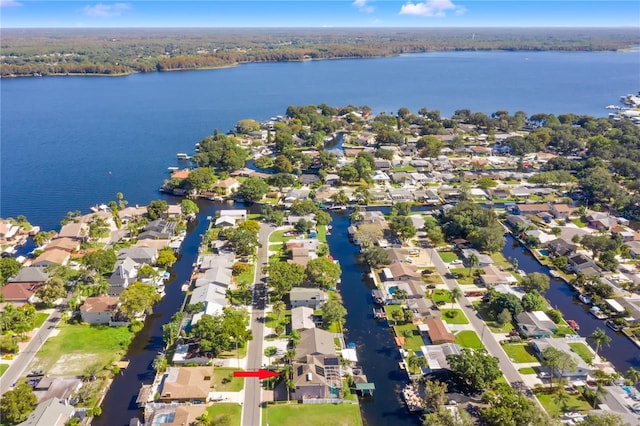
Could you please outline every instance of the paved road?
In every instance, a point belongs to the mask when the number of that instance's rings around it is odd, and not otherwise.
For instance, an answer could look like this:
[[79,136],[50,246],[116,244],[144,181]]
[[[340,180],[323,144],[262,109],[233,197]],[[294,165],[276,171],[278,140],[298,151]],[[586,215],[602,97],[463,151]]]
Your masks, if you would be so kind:
[[26,370],[33,360],[36,354],[40,349],[46,340],[58,324],[62,313],[66,307],[64,303],[63,306],[58,307],[54,311],[35,334],[27,345],[12,362],[9,367],[2,376],[0,383],[0,395],[11,389],[11,385],[26,374]]
[[[267,302],[267,284],[263,281],[265,277],[261,270],[268,264],[268,235],[276,228],[267,224],[261,224],[259,235],[259,240],[263,245],[258,251],[258,256],[253,297],[253,302],[251,320],[251,328],[253,337],[248,346],[247,357],[247,370],[256,370],[262,367],[264,331],[265,327],[263,318],[265,314],[264,312]],[[244,397],[244,401],[242,413],[242,426],[257,426],[261,424],[261,406],[262,402],[260,381],[256,378],[245,378]]]
[[494,336],[486,326],[484,322],[478,315],[475,309],[468,307],[472,304],[464,295],[464,288],[460,287],[456,280],[445,278],[449,271],[447,267],[435,250],[432,249],[431,258],[434,265],[442,276],[445,283],[450,289],[459,288],[463,295],[458,302],[461,308],[469,319],[470,323],[481,338],[483,343],[490,354],[498,358],[501,370],[509,383],[518,387],[522,382],[522,378]]

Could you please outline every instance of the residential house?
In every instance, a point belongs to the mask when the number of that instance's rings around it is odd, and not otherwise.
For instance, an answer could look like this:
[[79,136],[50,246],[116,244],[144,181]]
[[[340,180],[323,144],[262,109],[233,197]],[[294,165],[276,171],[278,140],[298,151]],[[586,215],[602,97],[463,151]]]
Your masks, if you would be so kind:
[[396,291],[402,290],[407,293],[407,298],[411,299],[418,298],[422,298],[425,294],[425,284],[420,280],[414,280],[399,281],[384,281],[382,284],[387,293],[390,297],[394,295]]
[[147,213],[146,207],[133,206],[131,207],[127,207],[123,209],[118,211],[118,217],[124,225],[131,220],[141,217]]
[[70,238],[82,241],[84,241],[88,235],[89,231],[89,226],[85,223],[76,222],[72,222],[62,226],[60,231],[58,234],[58,238]]
[[65,237],[61,238],[55,238],[46,246],[45,250],[49,250],[56,249],[65,250],[71,252],[76,251],[80,246],[80,241],[76,239]]
[[528,204],[516,204],[516,205],[514,210],[516,214],[522,215],[533,214],[535,215],[542,212],[547,212],[548,214],[551,210],[549,204],[545,203],[532,203]]
[[83,322],[93,325],[100,324],[108,324],[111,322],[118,305],[119,298],[110,296],[98,296],[94,297],[90,297],[86,298],[83,304],[80,308],[80,313]]
[[376,170],[373,175],[372,179],[376,184],[380,184],[384,185],[385,184],[390,183],[391,180],[389,176],[384,172],[380,170]]
[[466,264],[469,264],[471,256],[475,255],[478,261],[474,266],[482,268],[492,265],[494,263],[492,258],[488,255],[480,253],[477,249],[463,249],[461,252]]
[[299,179],[302,185],[304,185],[308,186],[313,184],[319,181],[320,180],[319,175],[306,173],[299,176]]
[[42,253],[35,259],[31,263],[32,266],[40,267],[44,267],[48,266],[52,264],[62,265],[66,265],[70,258],[70,253],[69,251],[57,248],[55,248],[50,250],[46,250]]
[[520,333],[529,337],[538,339],[540,338],[551,337],[553,333],[557,331],[557,325],[542,311],[525,312],[520,313],[517,317],[517,322]]
[[610,230],[615,227],[618,223],[617,218],[611,216],[607,213],[592,212],[587,216],[588,226],[595,229],[600,230]]
[[619,225],[615,225],[611,230],[612,236],[619,236],[623,242],[628,242],[633,241],[640,238],[640,234],[636,233],[634,230]]
[[[573,380],[586,380],[589,375],[593,373],[594,369],[585,362],[569,345],[569,343],[584,343],[584,338],[550,338],[546,337],[530,341],[530,346],[533,348],[536,355],[542,362],[543,358],[542,353],[547,347],[553,347],[564,353],[569,354],[574,360],[577,366],[574,372],[567,370],[556,373],[561,377]],[[586,344],[585,347],[589,348]]]
[[529,230],[524,233],[528,236],[529,236],[537,238],[540,243],[544,245],[545,244],[556,239],[556,237],[550,234],[548,234],[538,229],[533,229],[535,230]]
[[413,192],[410,191],[405,189],[389,188],[388,192],[390,197],[392,201],[396,202],[401,201],[409,201],[414,200],[414,196]]
[[574,272],[584,272],[587,268],[592,268],[600,272],[600,269],[591,258],[583,254],[579,253],[568,258],[568,269]]
[[220,266],[214,266],[213,268],[207,269],[204,273],[199,275],[195,282],[196,287],[200,287],[209,284],[215,284],[227,288],[231,285],[232,279],[232,272],[230,269]]
[[118,251],[117,256],[119,260],[129,258],[135,262],[142,265],[142,264],[153,265],[156,263],[158,255],[158,250],[153,248],[137,247],[132,247],[130,248],[125,248]]
[[494,265],[490,265],[483,268],[483,274],[480,275],[480,279],[484,286],[488,288],[492,288],[499,284],[509,285],[517,283],[517,279],[510,273],[502,270]]
[[149,239],[168,239],[175,235],[177,224],[177,222],[173,221],[168,221],[164,219],[158,219],[151,222],[145,227],[143,232],[138,235],[138,240]]
[[567,204],[557,204],[554,203],[550,204],[551,210],[551,214],[557,219],[561,219],[568,220],[571,215],[575,209]]
[[520,229],[525,230],[531,227],[535,226],[533,222],[524,216],[516,215],[510,215],[506,217],[506,223],[516,230]]
[[30,303],[35,303],[37,299],[36,293],[44,283],[17,283],[9,282],[0,288],[0,294],[2,294],[4,302],[7,302],[18,305]]
[[108,291],[109,295],[119,296],[131,283],[135,282],[138,272],[138,264],[130,258],[127,257],[116,262],[114,270],[110,277],[107,280],[111,287]]
[[291,326],[292,330],[303,330],[315,328],[314,311],[311,307],[301,306],[291,309]]
[[390,170],[392,165],[390,161],[388,160],[381,159],[377,159],[376,158],[374,167],[376,171],[380,171],[382,172]]
[[491,190],[492,196],[497,199],[502,200],[509,198],[511,194],[510,193],[508,188],[495,188]]
[[8,279],[8,282],[12,283],[31,284],[41,284],[45,282],[49,277],[49,273],[43,268],[33,266],[21,268],[17,275]]
[[208,284],[195,288],[192,293],[189,302],[190,305],[194,305],[200,303],[204,305],[203,311],[205,314],[214,316],[222,313],[224,309],[228,304],[226,293],[227,288],[214,284]]
[[295,360],[293,364],[293,381],[295,385],[294,395],[297,400],[314,399],[341,399],[342,383],[341,375],[342,375],[340,359],[337,353],[332,333],[316,328],[305,330],[300,333],[300,340],[295,350]]
[[291,189],[285,196],[283,202],[284,200],[285,205],[289,205],[293,203],[294,201],[299,200],[303,200],[308,199],[310,193],[310,189]]
[[309,214],[307,215],[300,216],[296,215],[289,215],[285,217],[284,224],[287,225],[294,225],[303,220],[308,221],[306,222],[311,222],[315,225],[316,222],[314,214]]
[[570,243],[565,240],[561,238],[557,238],[550,241],[545,244],[545,245],[550,252],[558,256],[566,256],[564,257],[570,256],[575,253],[578,247],[577,245]]
[[54,397],[40,403],[35,407],[34,411],[29,414],[25,421],[18,424],[18,426],[65,426],[67,421],[75,414],[75,407],[64,403],[61,399]]
[[220,253],[216,254],[206,254],[202,256],[199,266],[199,271],[205,271],[212,268],[216,267],[220,267],[230,269],[232,268],[235,260],[235,255],[232,253]]
[[632,242],[627,242],[626,244],[629,248],[629,250],[630,254],[633,259],[637,259],[640,258],[640,241],[630,241]]
[[416,279],[420,279],[420,275],[417,271],[416,266],[409,265],[403,262],[396,262],[384,268],[382,272],[385,281],[402,281]]
[[223,180],[219,180],[213,184],[213,188],[224,195],[230,195],[237,191],[240,185],[239,181],[232,177]]
[[319,247],[321,243],[316,239],[311,238],[307,239],[297,238],[292,240],[285,242],[285,246],[287,250],[292,250],[298,248],[302,248],[307,249],[311,253],[315,253]]
[[308,263],[311,259],[316,257],[315,253],[311,253],[308,248],[303,247],[297,248],[299,247],[295,247],[290,250],[290,254],[291,258],[287,260],[290,263],[294,263],[306,268]]
[[444,370],[449,370],[450,367],[447,358],[448,355],[457,355],[461,354],[461,347],[454,343],[446,343],[438,345],[425,345],[420,348],[427,361],[427,366],[421,370],[426,374],[431,374],[440,372]]
[[324,181],[327,185],[334,186],[339,185],[341,182],[340,176],[334,173],[328,173],[325,177]]
[[437,319],[441,318],[442,313],[437,307],[434,303],[432,299],[428,299],[423,297],[419,298],[410,299],[406,302],[407,304],[407,308],[414,312],[414,318],[423,320],[430,319]]
[[455,343],[455,337],[448,328],[445,322],[439,319],[427,319],[423,321],[423,324],[426,328],[426,332],[432,344],[437,345],[445,343]]
[[303,306],[315,309],[319,308],[328,301],[328,294],[324,290],[317,288],[297,287],[293,287],[290,293],[291,309]]
[[[204,404],[185,405],[167,404],[157,404],[157,403],[152,405],[154,407],[148,406],[144,408],[153,411],[148,418],[147,424],[151,425],[172,426],[176,426],[195,425],[199,423],[199,419],[205,412],[208,407]],[[136,425],[130,424],[130,426],[138,426]]]
[[409,257],[410,253],[408,249],[404,248],[390,248],[385,250],[388,253],[389,259],[392,263],[401,262],[405,262]]
[[173,219],[179,218],[182,214],[182,209],[181,205],[170,204],[169,206],[168,204],[168,209],[163,214],[163,218],[168,219],[172,218]]
[[223,216],[227,216],[235,218],[236,223],[244,221],[247,219],[247,213],[248,213],[246,209],[231,209],[229,210],[221,210],[218,212],[220,217]]
[[161,383],[159,391],[160,395],[158,399],[162,402],[189,402],[197,404],[206,404],[212,385],[212,368],[209,366],[201,367],[169,367]]
[[0,240],[4,242],[11,242],[14,238],[20,231],[20,226],[12,224],[8,220],[0,219]]
[[215,221],[215,227],[234,227],[236,223],[236,219],[234,217],[228,216],[219,216]]

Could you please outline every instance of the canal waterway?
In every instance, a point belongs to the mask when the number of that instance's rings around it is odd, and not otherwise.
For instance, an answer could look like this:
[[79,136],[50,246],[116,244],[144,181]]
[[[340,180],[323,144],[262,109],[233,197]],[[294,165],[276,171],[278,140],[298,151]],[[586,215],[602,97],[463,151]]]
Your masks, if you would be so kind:
[[[617,333],[605,326],[604,321],[596,319],[588,311],[589,307],[580,303],[571,287],[561,280],[550,276],[550,289],[544,294],[553,307],[561,311],[566,319],[571,319],[577,321],[580,327],[579,334],[585,337],[589,336],[596,328],[604,329],[606,333],[612,339],[610,346],[602,346],[599,351],[600,355],[604,357],[613,364],[618,372],[623,373],[631,367],[640,369],[640,349],[621,333]],[[549,268],[540,264],[526,248],[521,245],[509,233],[506,237],[506,243],[503,250],[503,255],[507,258],[518,259],[518,268],[528,273],[539,272],[549,275]]]
[[[198,201],[200,210],[196,220],[188,225],[187,234],[181,247],[181,256],[173,266],[171,276],[165,288],[166,295],[159,303],[154,306],[154,313],[147,318],[143,330],[136,335],[125,357],[130,362],[128,368],[115,378],[102,404],[102,415],[94,420],[93,425],[98,426],[119,426],[128,425],[131,418],[141,416],[141,412],[136,403],[136,398],[141,385],[152,383],[155,376],[152,366],[153,360],[164,347],[162,335],[162,325],[166,324],[175,313],[180,310],[184,299],[184,294],[181,290],[182,284],[189,280],[192,274],[193,264],[197,258],[201,237],[206,231],[209,223],[207,216],[215,216],[216,211],[221,208],[234,208],[218,203]],[[241,204],[236,208],[242,208]]]
[[401,390],[407,382],[407,375],[399,369],[398,363],[402,360],[386,321],[376,321],[373,317],[373,304],[371,293],[372,285],[365,282],[364,275],[369,270],[357,261],[358,247],[348,242],[347,228],[350,224],[348,211],[331,213],[333,219],[331,234],[327,238],[332,256],[340,262],[342,273],[339,289],[343,299],[343,304],[347,310],[345,340],[355,343],[359,362],[369,381],[375,383],[376,388],[373,398],[361,399],[361,412],[365,426],[393,425],[398,426],[420,425],[420,416],[409,414],[401,398]]

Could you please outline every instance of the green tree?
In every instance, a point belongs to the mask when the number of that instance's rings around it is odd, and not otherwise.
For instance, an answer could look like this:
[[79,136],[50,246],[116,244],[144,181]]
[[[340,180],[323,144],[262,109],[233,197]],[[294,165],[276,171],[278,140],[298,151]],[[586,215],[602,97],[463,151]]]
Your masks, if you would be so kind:
[[553,398],[553,399],[557,406],[558,412],[558,413],[566,411],[567,407],[567,404],[571,398],[569,394],[564,389],[560,388],[559,387]]
[[546,301],[536,290],[525,294],[522,298],[522,305],[525,311],[530,312],[542,310],[546,307]]
[[155,220],[160,218],[168,209],[168,205],[166,201],[162,200],[155,200],[151,201],[147,207],[147,214],[150,220]]
[[293,263],[281,262],[276,258],[270,260],[267,268],[267,272],[269,275],[269,285],[273,288],[277,298],[280,299],[290,291],[293,286],[298,286],[303,282],[305,275],[305,270],[301,265]]
[[281,173],[291,173],[293,170],[293,166],[290,160],[286,156],[281,154],[276,157],[273,166],[276,172]]
[[164,268],[168,268],[172,266],[177,260],[172,248],[166,247],[159,251],[157,260],[156,261],[157,265]]
[[359,180],[360,176],[357,169],[350,165],[345,165],[339,169],[338,174],[341,180],[345,182],[355,182]]
[[256,120],[250,119],[242,119],[237,122],[235,128],[238,133],[243,134],[249,134],[260,130],[260,124]]
[[259,178],[255,177],[249,177],[241,184],[238,190],[238,194],[243,197],[245,201],[252,202],[258,201],[268,192],[269,188],[268,184],[263,180]]
[[281,300],[276,300],[272,305],[272,309],[274,314],[276,315],[276,320],[280,321],[282,316],[284,313],[286,309],[286,307],[285,303]]
[[117,258],[115,251],[112,248],[107,250],[97,250],[92,252],[88,252],[82,259],[82,264],[88,269],[102,275],[113,271]]
[[462,296],[462,292],[461,291],[458,287],[455,287],[449,290],[449,294],[451,299],[451,309],[453,309],[454,303],[458,301]]
[[411,352],[406,359],[407,366],[411,374],[421,374],[421,369],[427,366],[427,361],[424,357],[415,355],[415,352]]
[[330,288],[336,286],[342,272],[340,266],[327,257],[319,257],[321,258],[311,259],[308,263],[305,271],[307,279],[311,282],[323,288]]
[[16,259],[9,257],[5,258],[0,258],[0,279],[2,284],[6,283],[8,279],[17,275],[21,268],[21,265]]
[[503,310],[498,316],[498,321],[501,325],[510,324],[513,319],[511,314],[509,310],[507,309],[503,309]]
[[520,395],[506,383],[497,383],[492,389],[484,393],[482,397],[483,402],[489,406],[481,411],[481,422],[489,426],[501,426],[505,425],[522,426],[546,426],[550,424],[550,420],[544,411],[540,408],[536,402],[522,395]]
[[325,150],[320,150],[318,157],[318,162],[323,168],[328,169],[333,169],[337,165],[338,159],[336,155],[330,152]]
[[438,157],[444,145],[442,141],[434,136],[423,136],[417,141],[416,146],[419,149],[421,149],[420,154],[422,157],[433,158]]
[[229,242],[231,246],[234,250],[238,256],[250,256],[254,254],[257,248],[261,246],[260,242],[258,240],[258,236],[253,232],[249,230],[239,228],[232,233],[229,237]]
[[479,391],[485,389],[503,375],[498,362],[498,359],[490,355],[485,350],[476,350],[468,348],[462,348],[461,353],[448,355],[447,358],[452,372],[461,382],[465,384],[471,389]]
[[347,311],[340,302],[334,299],[331,299],[322,305],[321,309],[323,322],[324,327],[328,328],[332,324],[337,324],[339,330],[341,330]]
[[448,387],[446,383],[435,380],[428,380],[428,379],[424,381],[425,397],[425,408],[430,412],[437,411],[444,407],[446,401],[447,396],[446,395]]
[[2,421],[10,425],[14,425],[23,422],[36,406],[37,402],[37,398],[33,391],[33,387],[25,382],[17,384],[15,388],[5,393],[0,401],[0,410],[2,413]]
[[584,418],[582,422],[578,423],[579,426],[632,426],[628,423],[624,422],[622,418],[618,414],[611,412],[606,412],[598,414],[589,414]]
[[475,424],[473,420],[467,412],[463,410],[450,411],[445,408],[441,408],[437,410],[424,415],[422,426],[472,426]]
[[274,346],[269,346],[264,349],[264,355],[269,358],[268,359],[269,365],[271,365],[271,357],[275,356],[278,351],[278,348]]
[[416,235],[416,230],[412,222],[409,217],[405,216],[397,216],[392,218],[389,224],[389,228],[398,235],[401,239],[405,241],[412,237]]
[[640,380],[640,371],[632,367],[630,367],[625,373],[624,378],[628,381],[633,385],[635,386]]
[[296,178],[292,175],[288,173],[277,173],[267,178],[267,182],[271,185],[278,187],[279,190],[282,191],[282,188],[295,186],[296,182]]
[[609,346],[612,339],[606,333],[604,329],[600,328],[596,328],[587,338],[588,341],[595,345],[595,354],[597,355],[599,350],[601,346]]
[[160,296],[153,286],[136,281],[123,291],[120,297],[120,309],[128,318],[132,318],[137,315],[142,313],[151,314],[153,305],[160,300]]
[[388,252],[384,248],[377,246],[371,246],[364,249],[361,257],[363,262],[372,267],[378,267],[381,265],[387,265],[391,263]]
[[188,190],[193,190],[197,193],[211,190],[213,184],[216,180],[216,176],[213,168],[209,167],[198,167],[198,168],[191,170],[188,176],[184,181],[184,182],[181,186]]
[[469,276],[472,276],[473,268],[478,266],[480,263],[478,255],[475,253],[471,253],[468,258],[467,261],[469,265]]
[[545,292],[549,289],[550,283],[549,277],[545,274],[535,272],[531,273],[524,277],[520,283],[520,287],[527,293],[535,291],[541,294]]
[[181,210],[183,215],[186,216],[195,215],[199,212],[199,208],[196,203],[191,200],[187,199],[183,199],[181,202]]
[[47,307],[52,307],[55,301],[59,299],[64,297],[67,293],[64,281],[59,277],[54,276],[48,278],[42,287],[38,290],[37,295]]
[[553,377],[557,375],[560,381],[565,372],[572,372],[576,370],[577,364],[571,355],[563,352],[553,347],[550,347],[543,349],[542,354],[543,360],[541,364],[550,371],[551,376],[550,381],[550,388],[553,388]]

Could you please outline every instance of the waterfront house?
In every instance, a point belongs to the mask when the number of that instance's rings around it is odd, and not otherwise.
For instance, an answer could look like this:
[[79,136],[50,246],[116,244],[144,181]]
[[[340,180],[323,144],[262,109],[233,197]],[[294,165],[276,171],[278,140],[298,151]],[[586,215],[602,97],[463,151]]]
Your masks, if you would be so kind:
[[473,266],[483,268],[491,265],[494,263],[492,258],[488,255],[480,253],[477,249],[464,249],[460,251],[467,265],[468,265],[470,259],[473,254],[477,257],[478,263]]
[[542,311],[525,312],[519,314],[516,319],[517,321],[519,332],[527,337],[539,339],[540,338],[551,337],[553,333],[557,331],[557,325]]
[[231,285],[232,277],[232,272],[230,269],[220,266],[214,266],[213,268],[207,269],[204,273],[199,275],[195,283],[196,287],[200,287],[209,284],[215,284],[227,288]]
[[162,219],[158,219],[153,221],[146,225],[143,232],[138,235],[138,240],[149,239],[168,239],[175,235],[177,224],[177,222],[173,221],[169,221]]
[[509,215],[506,219],[507,224],[515,230],[526,230],[535,227],[534,223],[529,219],[523,216],[517,215]]
[[303,306],[318,310],[322,305],[328,301],[328,295],[324,290],[317,288],[297,287],[293,287],[290,293],[290,303],[292,309]]
[[290,250],[290,259],[286,260],[290,263],[294,263],[299,265],[305,268],[310,260],[317,257],[314,253],[310,252],[308,248],[302,247],[295,247]]
[[220,267],[230,269],[232,268],[235,260],[235,255],[232,253],[218,253],[216,254],[207,254],[203,255],[200,261],[199,268],[200,271],[205,271],[212,268],[216,267]]
[[223,180],[219,180],[213,184],[213,189],[224,195],[230,195],[237,191],[240,185],[239,181],[232,177]]
[[155,264],[158,256],[158,250],[153,248],[137,247],[133,247],[129,248],[124,248],[118,251],[117,256],[119,260],[127,258],[131,259],[135,262],[142,265],[142,264],[153,265]]
[[303,330],[315,328],[314,311],[311,307],[301,306],[291,309],[291,326],[292,330]]
[[425,319],[422,325],[426,328],[426,332],[432,344],[437,345],[445,343],[455,343],[455,337],[448,328],[445,322],[439,319]]
[[232,209],[230,210],[221,210],[218,212],[220,217],[221,216],[226,216],[233,217],[236,219],[236,223],[244,221],[247,219],[247,213],[248,213],[246,209]]
[[212,373],[212,368],[209,366],[201,367],[169,367],[160,385],[159,390],[160,395],[159,400],[162,402],[188,402],[198,404],[205,404],[208,400],[209,393],[211,389]]
[[565,240],[561,238],[557,238],[550,241],[545,244],[545,245],[549,251],[557,256],[571,256],[577,250],[578,246]]
[[138,273],[138,264],[127,256],[126,258],[118,260],[111,275],[107,280],[111,287],[108,292],[109,295],[119,296],[127,287],[135,281]]
[[428,374],[432,374],[440,372],[444,370],[449,370],[450,367],[447,358],[450,355],[457,355],[461,354],[461,347],[454,343],[446,343],[438,345],[427,345],[421,346],[421,351],[427,361],[427,366],[422,369],[423,373]]
[[221,216],[215,220],[215,227],[234,227],[236,223],[236,221],[234,217],[228,216]]
[[81,317],[83,322],[93,325],[102,324],[109,324],[111,321],[117,309],[119,298],[111,296],[98,296],[94,297],[90,297],[86,298],[83,304],[80,308]]
[[586,275],[587,274],[586,270],[591,269],[595,270],[597,276],[602,270],[597,266],[593,260],[584,254],[578,253],[568,258],[568,269],[576,273],[581,272]]
[[407,308],[414,312],[414,318],[423,320],[428,319],[438,319],[442,317],[442,313],[437,307],[434,303],[432,299],[422,298],[415,298],[407,300]]
[[199,303],[203,303],[203,312],[208,315],[214,316],[222,313],[224,309],[228,305],[228,301],[226,297],[226,289],[228,288],[214,284],[208,284],[195,288],[192,293],[189,301],[189,305],[194,305]]
[[75,407],[66,403],[59,398],[53,397],[39,403],[23,422],[17,426],[63,426],[67,424],[66,422],[75,414]]
[[[145,419],[145,424],[149,425],[176,426],[195,425],[199,423],[198,419],[204,414],[207,408],[206,404],[182,405],[155,403],[145,407]],[[136,426],[131,423],[130,426]]]
[[396,202],[403,201],[409,201],[414,200],[414,196],[413,192],[409,191],[410,190],[402,189],[391,188],[388,190],[389,196],[392,201]]
[[85,223],[79,223],[72,222],[62,226],[60,231],[58,234],[58,238],[65,238],[63,237],[72,238],[77,240],[84,241],[89,233],[89,226]]
[[45,251],[47,250],[58,249],[65,250],[71,253],[79,249],[80,245],[80,241],[76,239],[65,237],[61,238],[55,238],[46,246]]
[[300,340],[295,350],[295,360],[293,364],[293,381],[295,385],[294,395],[297,400],[312,399],[340,399],[342,389],[341,368],[340,359],[336,351],[333,334],[317,328],[307,329],[300,332]]
[[416,279],[420,279],[420,275],[417,271],[416,266],[409,265],[403,262],[397,262],[392,264],[387,267],[383,268],[382,273],[385,281],[402,281]]
[[294,201],[299,200],[303,200],[308,199],[310,193],[310,189],[291,189],[285,196],[283,200],[286,206],[290,206]]
[[118,217],[124,225],[131,220],[139,218],[145,215],[147,211],[146,207],[134,206],[136,207],[127,207],[123,209],[118,211]]
[[312,222],[315,225],[316,222],[314,214],[308,214],[306,215],[289,215],[285,217],[284,222],[285,225],[290,225],[292,226],[296,224],[302,220],[304,220],[308,222]]
[[559,377],[567,378],[571,380],[586,380],[589,375],[593,373],[594,369],[585,362],[569,345],[569,343],[583,343],[587,349],[589,348],[584,342],[584,338],[579,337],[573,338],[546,338],[531,340],[529,344],[533,348],[536,355],[542,362],[543,360],[542,352],[549,347],[553,347],[564,353],[569,354],[573,359],[577,366],[575,371],[564,370],[558,373]]
[[480,279],[484,286],[488,288],[492,288],[500,284],[509,285],[517,283],[517,279],[509,272],[503,271],[499,268],[493,265],[490,265],[483,268],[483,274],[480,275]]
[[70,258],[70,253],[69,251],[57,248],[55,248],[50,250],[46,250],[37,257],[31,264],[33,266],[40,267],[44,267],[48,266],[52,264],[62,265],[66,265]]
[[19,233],[20,229],[20,225],[15,225],[8,221],[9,220],[0,219],[0,240],[4,243],[10,243],[14,241],[14,237]]
[[318,249],[321,243],[316,239],[311,238],[307,239],[300,238],[296,238],[288,241],[284,244],[287,250],[292,250],[298,248],[303,248],[307,249],[311,253],[315,253]]

